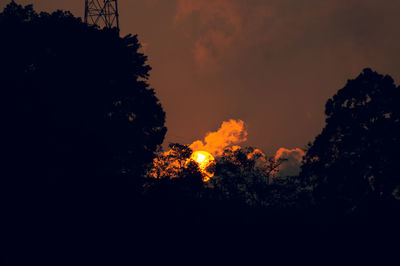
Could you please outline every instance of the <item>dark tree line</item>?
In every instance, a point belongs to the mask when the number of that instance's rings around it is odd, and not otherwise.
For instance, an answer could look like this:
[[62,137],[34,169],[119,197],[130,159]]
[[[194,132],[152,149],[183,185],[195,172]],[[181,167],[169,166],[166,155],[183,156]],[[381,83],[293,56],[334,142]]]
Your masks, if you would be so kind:
[[305,157],[302,175],[314,184],[314,195],[319,203],[339,213],[355,214],[361,212],[375,204],[396,204],[399,198],[400,178],[400,156],[398,152],[400,145],[400,88],[395,85],[393,79],[389,76],[383,76],[366,68],[355,80],[349,80],[345,87],[337,92],[326,104],[326,125],[321,134],[317,136],[314,142],[310,147]]
[[[277,177],[278,162],[251,147],[240,149],[227,149],[212,166],[215,176],[208,182],[202,182],[203,175],[195,162],[190,161],[192,151],[186,145],[171,144],[169,153],[163,153],[160,148],[166,132],[164,111],[148,81],[150,67],[141,51],[137,36],[120,37],[116,31],[88,26],[68,12],[36,13],[30,5],[23,7],[12,2],[0,14],[0,86],[3,111],[2,129],[5,134],[2,150],[6,158],[1,177],[1,186],[5,207],[2,214],[8,218],[5,227],[8,233],[6,249],[14,258],[32,261],[44,257],[55,265],[67,261],[65,250],[69,250],[73,262],[85,256],[80,249],[102,258],[97,252],[104,241],[115,243],[115,250],[133,249],[137,243],[143,250],[168,249],[174,240],[180,241],[176,249],[198,256],[206,244],[211,249],[228,249],[231,254],[242,248],[270,250],[285,249],[291,252],[291,244],[302,251],[311,246],[316,254],[324,251],[322,243],[340,243],[345,248],[362,240],[365,235],[398,235],[400,190],[399,164],[400,132],[400,89],[390,76],[383,76],[367,68],[356,79],[351,80],[326,103],[326,126],[308,148],[300,175],[292,177]],[[342,243],[345,235],[355,235],[357,242]],[[21,242],[31,250],[20,256]],[[112,255],[112,264],[118,265]]]
[[139,52],[140,45],[136,36],[119,37],[115,30],[100,30],[88,26],[67,12],[43,13],[38,14],[29,6],[23,7],[11,2],[0,15],[1,55],[0,76],[3,102],[11,124],[5,126],[13,140],[9,147],[21,158],[18,162],[29,163],[30,167],[18,167],[26,173],[20,175],[32,180],[32,176],[51,182],[69,182],[75,176],[85,180],[91,178],[96,179],[134,177],[143,175],[165,135],[165,115],[155,94],[146,81],[149,76],[150,66],[146,64],[147,57]]
[[1,172],[1,189],[5,204],[2,217],[6,217],[4,231],[7,237],[4,254],[15,259],[15,264],[24,265],[19,260],[34,261],[34,258],[55,259],[53,266],[64,260],[67,253],[62,252],[68,249],[74,250],[73,254],[88,245],[87,251],[96,250],[86,240],[110,239],[113,234],[129,233],[129,223],[139,225],[137,192],[143,175],[147,170],[162,142],[166,133],[165,114],[154,92],[147,81],[151,67],[147,64],[147,57],[141,53],[137,36],[120,37],[116,31],[107,29],[102,30],[87,25],[68,12],[36,13],[31,6],[20,6],[12,1],[0,14],[0,82],[2,109],[2,130],[5,134],[2,147],[6,160]]

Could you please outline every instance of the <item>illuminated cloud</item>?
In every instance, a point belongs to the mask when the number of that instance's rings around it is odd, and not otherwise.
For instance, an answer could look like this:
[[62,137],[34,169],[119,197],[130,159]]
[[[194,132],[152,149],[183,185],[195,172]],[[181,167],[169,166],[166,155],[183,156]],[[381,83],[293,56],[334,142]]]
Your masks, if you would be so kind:
[[280,166],[278,171],[277,176],[283,177],[292,176],[297,176],[300,172],[300,168],[302,163],[302,159],[305,154],[305,152],[301,149],[297,148],[295,149],[291,149],[281,148],[276,152],[275,159],[276,160],[284,160]]
[[206,151],[210,153],[215,157],[221,155],[225,148],[235,146],[233,147],[237,148],[237,144],[247,141],[247,136],[248,134],[245,128],[245,123],[241,120],[235,120],[231,119],[228,121],[224,121],[221,126],[217,131],[207,133],[204,141],[198,140],[192,143],[189,147],[194,151]]
[[262,151],[258,149],[253,149],[255,150],[247,155],[248,159],[258,158],[260,157],[265,158],[266,156]]

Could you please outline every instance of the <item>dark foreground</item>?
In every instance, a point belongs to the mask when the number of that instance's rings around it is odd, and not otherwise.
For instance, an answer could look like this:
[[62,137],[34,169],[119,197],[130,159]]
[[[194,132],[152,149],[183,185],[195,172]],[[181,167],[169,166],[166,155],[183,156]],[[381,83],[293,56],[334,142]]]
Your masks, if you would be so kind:
[[109,265],[132,265],[142,261],[149,262],[179,260],[188,264],[198,262],[227,264],[230,262],[243,261],[247,264],[273,264],[306,263],[324,265],[337,264],[341,265],[379,262],[380,265],[390,265],[398,251],[399,219],[394,214],[393,209],[378,208],[360,217],[333,217],[315,208],[306,210],[259,210],[224,202],[208,202],[204,200],[160,199],[132,195],[127,189],[104,187],[85,189],[63,189],[51,187],[33,192],[32,187],[18,190],[13,197],[9,197],[7,215],[3,216],[6,222],[4,226],[6,234],[3,244],[3,265],[94,265],[99,263]]

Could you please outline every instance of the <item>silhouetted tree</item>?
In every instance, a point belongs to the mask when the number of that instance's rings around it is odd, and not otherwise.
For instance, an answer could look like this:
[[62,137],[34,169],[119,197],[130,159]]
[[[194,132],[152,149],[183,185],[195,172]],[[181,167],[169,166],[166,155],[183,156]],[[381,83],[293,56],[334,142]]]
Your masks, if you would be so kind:
[[51,14],[43,13],[37,14],[30,5],[23,7],[12,2],[0,14],[0,85],[3,105],[6,110],[8,124],[4,126],[9,132],[7,140],[14,167],[19,170],[12,173],[27,182],[37,183],[41,181],[57,183],[70,182],[77,186],[89,181],[96,181],[113,178],[117,180],[124,176],[135,177],[141,176],[154,157],[154,153],[162,142],[166,132],[164,125],[165,115],[153,89],[149,88],[147,81],[151,68],[146,63],[147,57],[139,52],[140,46],[137,37],[129,35],[121,38],[115,30],[97,28],[86,24],[68,12],[57,11]]
[[188,146],[176,143],[173,143],[169,145],[170,150],[166,152],[162,152],[155,158],[153,162],[153,166],[148,173],[148,177],[156,179],[171,179],[180,177],[188,164],[188,163],[193,152]]
[[309,178],[315,185],[314,194],[318,202],[340,212],[351,212],[358,211],[362,206],[367,207],[378,200],[394,200],[395,192],[400,184],[400,158],[399,154],[400,146],[400,88],[395,85],[393,79],[389,76],[384,76],[365,68],[362,73],[354,80],[349,80],[344,88],[338,91],[326,104],[326,125],[322,132],[309,147],[302,168],[302,176]]
[[[30,5],[23,7],[12,2],[0,14],[0,88],[2,107],[2,129],[4,133],[2,152],[8,159],[1,171],[1,193],[5,207],[1,215],[5,217],[5,243],[11,249],[4,252],[11,254],[13,264],[26,264],[23,259],[47,261],[58,264],[66,257],[78,262],[82,253],[71,251],[70,247],[83,250],[88,254],[107,243],[123,243],[121,247],[139,236],[140,221],[139,198],[132,183],[137,183],[151,162],[165,135],[165,114],[153,90],[148,85],[150,66],[146,64],[148,58],[139,52],[140,44],[136,36],[129,35],[121,38],[115,30],[106,29],[102,30],[86,24],[68,12],[36,13]],[[116,240],[115,235],[130,235],[130,241]]]
[[210,185],[219,199],[234,201],[240,204],[246,204],[252,206],[262,206],[266,204],[265,199],[269,192],[269,185],[271,182],[272,174],[280,164],[271,158],[267,158],[262,152],[257,149],[251,147],[235,149],[229,148],[224,151],[222,155],[216,158],[215,175],[210,181]]
[[191,159],[191,156],[193,152],[188,146],[177,143],[171,143],[169,146],[170,150],[166,152],[162,152],[153,160],[153,166],[148,173],[145,186],[145,194],[159,198],[160,202],[169,198],[198,198],[203,187],[203,183],[202,180],[203,176],[196,162]]

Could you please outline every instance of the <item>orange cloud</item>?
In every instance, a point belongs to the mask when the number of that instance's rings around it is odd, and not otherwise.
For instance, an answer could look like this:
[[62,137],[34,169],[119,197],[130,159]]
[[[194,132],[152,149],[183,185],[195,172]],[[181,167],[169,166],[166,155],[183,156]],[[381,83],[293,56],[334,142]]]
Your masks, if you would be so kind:
[[254,151],[248,154],[247,157],[249,159],[257,158],[262,157],[260,158],[265,158],[266,156],[262,151],[256,148],[255,150],[254,148]]
[[[230,119],[229,121],[224,121],[219,129],[214,132],[208,132],[204,140],[205,141],[197,140],[188,147],[192,149],[193,153],[191,157],[182,157],[181,152],[185,152],[187,150],[181,150],[179,146],[175,149],[173,148],[161,154],[153,160],[153,166],[149,173],[149,176],[157,179],[168,178],[177,178],[181,172],[188,164],[192,160],[198,163],[200,169],[204,176],[203,181],[208,181],[214,174],[207,168],[214,163],[214,156],[220,156],[226,148],[231,148],[232,150],[241,149],[237,144],[247,141],[247,132],[243,121]],[[250,156],[260,156],[257,154],[263,153],[259,150],[255,150]]]
[[246,131],[244,122],[241,120],[235,120],[231,119],[228,121],[224,121],[221,126],[217,131],[207,133],[204,141],[198,140],[192,143],[189,147],[194,151],[206,151],[210,153],[215,157],[221,155],[225,148],[234,146],[233,147],[237,148],[236,145],[246,141],[248,133]]

